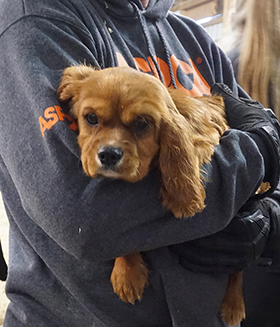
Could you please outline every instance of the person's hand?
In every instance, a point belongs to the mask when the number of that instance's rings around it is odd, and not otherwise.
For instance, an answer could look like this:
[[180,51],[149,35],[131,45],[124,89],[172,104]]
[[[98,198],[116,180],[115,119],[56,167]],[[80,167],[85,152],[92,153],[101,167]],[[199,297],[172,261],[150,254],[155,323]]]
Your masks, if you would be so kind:
[[268,193],[272,193],[278,184],[280,169],[280,148],[279,144],[280,126],[276,117],[270,109],[265,109],[259,102],[251,100],[252,99],[239,98],[224,84],[216,84],[211,87],[211,93],[222,96],[224,100],[228,124],[231,128],[241,130],[250,133],[250,135],[255,141],[264,159],[265,165],[265,182],[268,181],[271,187]]
[[242,270],[263,254],[263,251],[267,250],[271,241],[272,248],[276,235],[279,239],[279,206],[277,212],[263,199],[264,203],[260,205],[260,201],[250,200],[232,220],[228,226],[223,230],[215,234],[188,242],[170,247],[172,251],[178,254],[181,265],[187,269],[197,272],[205,273],[230,274],[237,271]]

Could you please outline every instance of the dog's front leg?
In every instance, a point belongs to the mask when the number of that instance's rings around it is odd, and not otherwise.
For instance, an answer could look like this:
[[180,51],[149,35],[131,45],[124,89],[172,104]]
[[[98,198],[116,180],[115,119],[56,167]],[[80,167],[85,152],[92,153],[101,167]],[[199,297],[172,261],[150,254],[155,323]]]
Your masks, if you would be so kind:
[[136,300],[141,300],[144,289],[147,284],[148,286],[148,271],[144,261],[142,258],[140,253],[135,253],[120,257],[116,258],[113,270],[111,276],[111,282],[113,286],[114,291],[124,302],[128,302],[134,304]]

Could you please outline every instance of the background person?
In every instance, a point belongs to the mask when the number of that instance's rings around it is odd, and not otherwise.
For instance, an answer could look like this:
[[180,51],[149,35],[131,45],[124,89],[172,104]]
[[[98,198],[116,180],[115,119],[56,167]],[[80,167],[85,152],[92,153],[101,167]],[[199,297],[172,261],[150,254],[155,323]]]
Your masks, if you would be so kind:
[[7,266],[3,253],[1,243],[0,244],[0,280],[5,281],[7,277]]
[[269,0],[265,1],[251,0],[235,0],[230,7],[225,19],[224,35],[219,43],[223,50],[226,51],[232,62],[233,66],[238,82],[247,93],[254,99],[260,102],[267,108],[272,108],[279,119],[280,115],[280,67],[279,63],[280,53],[280,4],[278,0]]

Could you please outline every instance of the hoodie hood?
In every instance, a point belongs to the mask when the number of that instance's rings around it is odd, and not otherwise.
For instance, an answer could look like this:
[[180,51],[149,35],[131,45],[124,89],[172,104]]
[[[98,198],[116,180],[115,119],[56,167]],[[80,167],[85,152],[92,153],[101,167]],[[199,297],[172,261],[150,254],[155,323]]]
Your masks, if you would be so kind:
[[143,8],[140,0],[107,0],[105,1],[101,0],[97,0],[102,3],[105,8],[114,15],[125,17],[132,17],[136,15],[135,10],[135,5],[141,10],[145,17],[149,19],[157,20],[162,19],[167,17],[168,13],[174,2],[174,0],[150,0],[147,8]]

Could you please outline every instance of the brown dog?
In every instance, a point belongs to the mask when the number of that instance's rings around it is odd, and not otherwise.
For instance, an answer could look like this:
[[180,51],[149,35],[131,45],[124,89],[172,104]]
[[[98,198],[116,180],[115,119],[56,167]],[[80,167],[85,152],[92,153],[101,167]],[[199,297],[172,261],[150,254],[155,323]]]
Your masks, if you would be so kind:
[[[154,77],[137,71],[131,68],[110,68],[98,70],[85,66],[76,66],[65,69],[58,92],[60,101],[71,101],[71,115],[78,123],[79,131],[78,142],[81,149],[81,157],[83,168],[86,174],[93,178],[99,176],[122,179],[131,182],[137,182],[146,176],[152,166],[157,165],[161,172],[162,183],[160,193],[164,205],[179,218],[192,216],[204,208],[205,193],[201,171],[202,164],[209,162],[214,151],[214,146],[218,144],[221,136],[228,127],[226,123],[222,98],[217,96],[193,98],[173,89],[168,89]],[[132,303],[141,299],[144,288],[148,283],[148,271],[140,253],[134,253],[116,259],[111,278],[114,291],[123,301]],[[245,311],[242,293],[242,272],[231,276],[221,311],[222,319],[233,326],[245,317]]]

